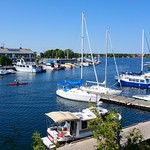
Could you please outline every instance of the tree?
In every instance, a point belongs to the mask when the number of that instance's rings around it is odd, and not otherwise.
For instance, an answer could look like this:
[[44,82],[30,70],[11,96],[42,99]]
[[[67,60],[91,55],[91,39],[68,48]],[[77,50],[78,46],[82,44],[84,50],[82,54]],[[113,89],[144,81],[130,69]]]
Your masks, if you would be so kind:
[[36,133],[33,133],[32,137],[33,141],[32,146],[33,150],[47,150],[47,149],[43,143],[42,144],[40,133],[38,132],[34,132]]
[[139,129],[135,128],[134,128],[127,134],[126,139],[127,137],[127,141],[125,145],[125,146],[122,147],[122,150],[150,150],[150,146],[145,142],[141,142],[143,141],[143,137]]
[[12,60],[10,59],[6,56],[2,56],[1,58],[0,56],[0,65],[4,66],[11,65],[12,64]]
[[68,49],[64,50],[65,57],[68,58],[73,58],[74,57],[74,53],[71,49]]
[[121,120],[118,120],[117,118],[117,114],[119,114],[115,111],[110,111],[108,115],[104,117],[101,116],[96,109],[91,110],[96,114],[97,117],[89,122],[89,128],[93,133],[94,138],[98,139],[97,140],[97,150],[150,150],[150,146],[146,143],[148,142],[142,142],[143,138],[141,133],[139,129],[134,128],[134,129],[130,131],[126,137],[127,141],[125,145],[120,146],[121,137],[120,135],[122,127],[121,124]]
[[97,145],[97,149],[100,150],[116,150],[120,148],[120,137],[121,125],[121,121],[117,120],[115,116],[119,115],[116,113],[118,112],[112,111],[107,115],[108,116],[102,117],[96,109],[95,107],[92,111],[96,114],[97,117],[89,122],[89,128],[93,133],[94,138],[96,138],[98,143]]
[[60,49],[56,49],[56,56],[54,57],[59,58],[64,58],[64,52],[61,50]]

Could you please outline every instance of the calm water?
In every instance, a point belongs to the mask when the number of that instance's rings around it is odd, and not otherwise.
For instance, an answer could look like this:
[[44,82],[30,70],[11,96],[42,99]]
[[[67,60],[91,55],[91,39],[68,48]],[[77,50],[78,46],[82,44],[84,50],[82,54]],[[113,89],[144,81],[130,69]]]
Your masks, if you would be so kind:
[[[71,70],[64,70],[52,72],[53,71],[48,71],[45,73],[34,74],[30,73],[20,73],[7,75],[2,79],[0,79],[0,139],[0,149],[3,150],[8,149],[8,144],[5,144],[1,141],[5,138],[13,139],[11,141],[17,141],[17,150],[26,150],[31,149],[31,145],[32,141],[31,136],[35,131],[39,131],[43,137],[46,135],[46,123],[44,113],[56,110],[61,110],[78,111],[88,106],[87,103],[80,102],[76,102],[62,99],[57,97],[55,93],[57,88],[57,81],[63,81],[67,79],[77,81],[80,77],[80,68],[76,68]],[[123,126],[126,126],[146,120],[150,120],[150,112],[144,111],[137,109],[129,108],[117,105],[103,103],[103,107],[111,109],[116,109],[120,111],[123,117]],[[140,71],[140,59],[133,59],[121,58],[117,60],[119,72],[124,71]],[[111,86],[115,84],[115,77],[116,73],[113,59],[108,59],[108,85]],[[135,94],[146,94],[150,93],[150,90],[143,90],[131,88],[123,88],[123,95],[127,96],[131,96]],[[93,67],[85,67],[83,76],[85,80],[95,80],[93,71]],[[103,82],[104,78],[104,59],[101,59],[102,64],[96,66],[98,77],[100,82]],[[26,81],[30,84],[19,86],[7,86],[7,83],[14,81],[16,79],[22,81]],[[15,138],[16,133],[19,133],[18,137]],[[117,88],[117,85],[112,87]],[[9,144],[13,146],[13,143]]]

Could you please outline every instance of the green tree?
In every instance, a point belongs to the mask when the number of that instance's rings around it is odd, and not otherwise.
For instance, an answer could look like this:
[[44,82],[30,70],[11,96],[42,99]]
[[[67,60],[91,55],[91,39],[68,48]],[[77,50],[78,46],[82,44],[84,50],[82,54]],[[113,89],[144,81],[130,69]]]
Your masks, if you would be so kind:
[[12,64],[12,60],[10,59],[6,56],[2,56],[1,58],[0,56],[0,65],[4,66],[11,65]]
[[65,51],[64,49],[64,54],[66,58],[73,58],[74,56],[74,52],[70,49],[66,49]]
[[38,132],[34,132],[36,133],[33,133],[32,137],[33,141],[32,146],[33,150],[47,150],[47,149],[43,143],[42,144],[40,133]]
[[64,54],[63,50],[57,49],[56,50],[56,56],[54,57],[59,58],[64,58]]
[[143,140],[142,134],[141,134],[140,130],[135,128],[129,132],[125,138],[127,139],[127,141],[125,145],[122,145],[120,144],[121,138],[120,134],[122,129],[121,122],[121,120],[118,120],[117,118],[118,113],[115,111],[110,111],[108,115],[106,117],[102,117],[95,108],[91,110],[96,114],[97,117],[94,119],[90,121],[88,126],[89,128],[93,133],[94,138],[98,139],[97,140],[97,150],[150,150],[150,146],[146,143],[148,142],[142,142]]
[[103,117],[100,115],[96,108],[92,109],[92,110],[96,115],[97,117],[89,122],[89,128],[93,133],[94,138],[98,139],[97,140],[97,149],[100,150],[116,150],[120,148],[120,137],[121,125],[121,121],[117,120],[115,116],[119,115],[114,111],[111,111],[107,116]]
[[150,150],[150,146],[145,142],[141,142],[143,141],[143,137],[139,129],[135,128],[134,128],[127,134],[126,138],[127,140],[126,144],[122,147],[122,150]]

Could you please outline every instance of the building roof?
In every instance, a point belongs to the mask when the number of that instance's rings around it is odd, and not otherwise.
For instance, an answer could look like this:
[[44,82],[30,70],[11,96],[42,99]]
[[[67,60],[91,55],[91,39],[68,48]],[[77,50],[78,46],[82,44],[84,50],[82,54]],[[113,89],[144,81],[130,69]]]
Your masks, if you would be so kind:
[[18,49],[6,48],[2,48],[1,46],[0,50],[0,54],[13,54],[11,53],[16,54],[33,54],[33,52],[29,49],[24,49],[22,48]]

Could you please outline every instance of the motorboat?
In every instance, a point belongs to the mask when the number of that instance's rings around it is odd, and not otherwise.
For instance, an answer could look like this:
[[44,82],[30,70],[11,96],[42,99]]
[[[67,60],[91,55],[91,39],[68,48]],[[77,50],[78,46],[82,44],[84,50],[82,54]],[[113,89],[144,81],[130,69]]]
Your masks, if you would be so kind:
[[43,69],[50,70],[55,70],[53,71],[57,70],[55,71],[59,70],[63,70],[67,67],[61,65],[60,61],[58,60],[47,60],[47,62],[41,66],[43,66]]
[[150,101],[150,94],[146,95],[136,95],[132,96],[133,98],[141,100]]
[[29,63],[25,62],[25,61],[22,57],[21,59],[17,59],[17,63],[14,65],[15,69],[19,72],[29,72],[34,73],[43,72],[43,68],[40,66],[39,66],[34,63]]
[[118,81],[121,86],[124,86],[133,87],[146,89],[150,88],[150,78],[140,73],[139,74],[130,72],[122,72],[119,76],[119,77]]
[[96,118],[96,115],[95,115],[93,110],[96,108],[96,109],[102,117],[106,116],[108,114],[108,110],[102,107],[90,107],[90,108],[83,109],[81,112],[77,112],[61,111],[57,111],[46,113],[45,112],[46,117],[46,121],[48,126],[47,131],[47,136],[42,138],[43,143],[49,148],[50,147],[54,146],[57,142],[59,143],[63,143],[76,140],[79,139],[81,139],[92,135],[92,133],[88,128],[88,122],[93,119]]
[[0,75],[6,75],[8,73],[7,70],[3,69],[0,69]]

